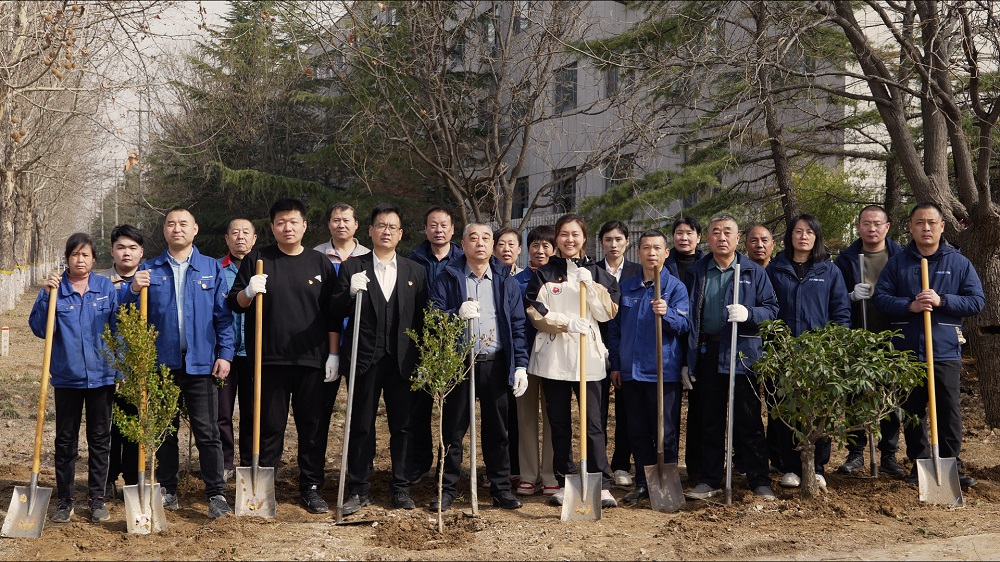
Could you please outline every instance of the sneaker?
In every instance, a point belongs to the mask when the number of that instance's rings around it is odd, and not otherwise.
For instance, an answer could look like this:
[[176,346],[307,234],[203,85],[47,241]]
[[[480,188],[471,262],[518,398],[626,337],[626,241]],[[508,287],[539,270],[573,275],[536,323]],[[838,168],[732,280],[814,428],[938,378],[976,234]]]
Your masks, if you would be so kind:
[[778,499],[770,487],[771,486],[763,485],[757,487],[753,489],[753,494],[757,497],[764,500],[774,500]]
[[443,512],[447,511],[451,508],[455,498],[449,494],[442,494],[440,504],[436,495],[429,503],[428,508],[430,512],[436,512],[440,509]]
[[96,523],[110,520],[110,514],[105,505],[105,502],[103,498],[93,498],[90,502],[91,521]]
[[860,471],[864,466],[864,455],[860,452],[850,452],[846,460],[836,471],[843,474],[854,474]]
[[415,508],[415,503],[412,499],[408,491],[399,491],[392,494],[390,498],[390,504],[393,508],[410,510]]
[[312,485],[301,491],[300,503],[309,513],[316,514],[328,513],[328,505],[319,494],[317,485]]
[[163,508],[167,510],[176,511],[179,509],[179,502],[176,493],[171,493],[161,490],[162,502]]
[[801,484],[801,480],[799,476],[793,473],[789,472],[783,475],[779,482],[782,487],[791,488],[798,488]]
[[55,523],[68,523],[73,515],[74,513],[73,499],[60,499],[58,502],[56,512],[51,516],[51,520]]
[[959,473],[959,480],[962,491],[968,491],[968,489],[976,485],[977,483],[976,479],[972,477],[965,474]]
[[648,487],[641,485],[636,485],[635,489],[624,496],[622,500],[622,505],[631,505],[636,503],[643,499],[649,499]]
[[516,491],[517,495],[526,496],[531,496],[537,494],[541,489],[540,485],[524,481],[522,481],[517,484]]
[[707,484],[700,483],[684,495],[692,499],[696,499],[700,500],[710,498],[721,494],[721,489],[713,488]]
[[614,481],[615,485],[620,486],[632,486],[634,483],[632,478],[629,472],[625,470],[615,470],[614,473]]
[[881,472],[896,477],[904,477],[907,473],[898,463],[895,454],[882,454],[879,470]]
[[602,490],[601,495],[601,508],[611,508],[618,507],[618,503],[612,494],[610,490]]
[[210,497],[209,500],[208,517],[213,520],[228,516],[232,513],[231,509],[228,505],[224,496],[220,495]]
[[824,475],[818,474],[816,474],[816,479],[818,484],[820,488],[825,489],[826,489],[827,485],[827,482]]
[[563,505],[565,491],[563,487],[559,487],[550,497],[549,503],[553,505],[559,506]]
[[557,494],[562,488],[557,485],[552,486],[548,486],[542,485],[542,494],[545,496],[551,497]]
[[224,469],[224,475],[223,473],[224,481],[224,482],[228,482],[234,478],[236,473],[235,469]]

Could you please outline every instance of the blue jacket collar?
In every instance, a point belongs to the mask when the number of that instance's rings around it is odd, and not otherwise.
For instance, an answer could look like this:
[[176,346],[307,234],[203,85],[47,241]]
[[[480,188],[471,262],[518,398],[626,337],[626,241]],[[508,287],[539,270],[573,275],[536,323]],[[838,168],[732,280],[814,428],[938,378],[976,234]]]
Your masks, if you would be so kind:
[[[189,265],[193,270],[198,270],[198,263],[200,260],[201,255],[196,246],[192,245],[192,252],[188,259]],[[169,250],[165,250],[164,252],[152,260],[154,266],[169,265]]]

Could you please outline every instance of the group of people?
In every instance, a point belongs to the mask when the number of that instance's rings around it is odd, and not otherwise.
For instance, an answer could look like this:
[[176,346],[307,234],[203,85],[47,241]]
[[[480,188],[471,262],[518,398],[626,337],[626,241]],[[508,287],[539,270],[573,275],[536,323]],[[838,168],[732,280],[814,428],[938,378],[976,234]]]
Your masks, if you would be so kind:
[[[745,229],[745,254],[738,251],[743,232],[733,216],[717,215],[704,228],[690,216],[676,219],[669,235],[657,230],[642,231],[636,243],[637,264],[624,259],[631,233],[622,221],[606,222],[597,233],[603,260],[588,257],[588,229],[582,217],[571,213],[527,233],[527,268],[517,268],[522,243],[518,231],[469,222],[456,245],[454,216],[441,206],[424,213],[426,240],[406,258],[396,252],[403,235],[402,211],[391,205],[377,205],[368,216],[369,249],[358,241],[359,216],[352,206],[339,202],[327,211],[330,241],[310,250],[302,245],[308,214],[301,200],[286,198],[274,202],[268,214],[275,244],[258,248],[252,221],[235,217],[224,235],[230,252],[219,260],[202,255],[192,243],[199,228],[191,211],[177,207],[166,214],[163,231],[168,247],[162,255],[142,263],[143,234],[129,224],[114,228],[111,238],[114,268],[93,276],[95,242],[88,234],[73,234],[66,243],[67,270],[46,280],[58,303],[51,372],[56,404],[57,509],[52,519],[63,523],[73,516],[77,437],[86,404],[89,453],[88,500],[92,519],[103,522],[120,473],[127,485],[136,483],[135,447],[118,435],[110,420],[116,376],[100,353],[104,324],[114,327],[116,308],[149,290],[149,322],[156,326],[158,361],[170,368],[187,408],[212,519],[231,513],[224,493],[237,465],[250,466],[253,388],[255,297],[263,294],[260,466],[280,464],[290,404],[297,432],[300,503],[310,514],[329,511],[322,494],[329,428],[341,380],[356,363],[343,514],[351,515],[371,503],[379,398],[384,399],[390,454],[389,507],[416,508],[410,489],[434,468],[430,394],[411,388],[419,352],[406,330],[421,330],[427,305],[467,320],[472,340],[487,484],[495,506],[516,510],[524,497],[540,494],[561,505],[565,476],[574,474],[572,396],[586,389],[587,466],[602,473],[601,506],[618,506],[611,485],[634,486],[621,500],[627,506],[649,497],[644,467],[657,461],[656,322],[661,322],[665,461],[678,462],[682,401],[686,389],[688,408],[685,461],[691,499],[707,499],[720,493],[725,467],[725,436],[732,332],[736,324],[735,463],[755,496],[773,500],[770,471],[781,472],[780,486],[797,487],[804,475],[789,427],[773,418],[764,426],[760,387],[751,368],[763,349],[757,327],[767,320],[783,319],[795,335],[832,322],[855,328],[902,330],[894,344],[922,357],[922,312],[932,311],[941,455],[959,458],[962,432],[958,398],[962,318],[978,314],[985,302],[979,278],[966,257],[942,238],[945,216],[934,202],[915,205],[907,223],[913,240],[905,248],[887,238],[889,215],[877,205],[863,208],[856,224],[860,237],[832,262],[826,252],[820,222],[808,214],[793,218],[784,234],[784,248],[774,256],[774,237],[764,224]],[[458,497],[465,434],[470,428],[468,380],[447,396],[442,415],[444,490],[428,507],[447,510]],[[178,443],[174,434],[156,451],[164,508],[177,510]],[[906,476],[896,459],[900,420],[894,415],[881,422],[881,471]],[[902,429],[911,460],[930,456],[923,424]],[[842,473],[862,469],[865,434],[852,435]],[[923,419],[928,393],[920,386],[905,399],[905,410]],[[31,313],[30,326],[42,338],[47,304],[43,288]],[[816,446],[816,478],[824,485],[831,444]],[[614,455],[608,460],[608,420],[611,395],[615,403]],[[930,261],[931,289],[920,290],[920,258]],[[237,447],[232,420],[237,399],[241,413]],[[976,483],[961,471],[963,488]],[[704,233],[707,254],[698,250]]]

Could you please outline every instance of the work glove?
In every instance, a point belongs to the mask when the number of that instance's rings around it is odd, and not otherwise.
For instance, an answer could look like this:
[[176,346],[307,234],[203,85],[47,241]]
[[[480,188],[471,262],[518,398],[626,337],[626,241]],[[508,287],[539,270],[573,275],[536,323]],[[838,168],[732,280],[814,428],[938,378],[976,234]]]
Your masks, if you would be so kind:
[[859,283],[855,285],[853,292],[850,295],[852,301],[856,302],[860,300],[868,300],[872,295],[872,286],[868,283]]
[[250,279],[245,290],[245,293],[248,298],[253,299],[257,294],[266,293],[266,288],[267,274],[260,274],[258,275],[253,275]]
[[740,304],[732,304],[726,306],[727,312],[727,321],[732,322],[739,323],[747,321],[749,317],[749,313],[748,308]]
[[459,308],[458,315],[465,320],[480,318],[480,303],[476,301],[464,301]]
[[329,354],[325,367],[325,375],[324,382],[328,383],[336,381],[339,377],[339,355],[335,354]]
[[593,277],[590,271],[583,267],[579,267],[575,269],[571,280],[576,284],[583,283],[589,288],[593,285]]
[[526,370],[524,367],[516,367],[514,374],[514,381],[512,389],[512,392],[515,397],[520,397],[525,393],[528,387],[528,380]]
[[367,290],[367,286],[369,282],[369,279],[364,271],[352,274],[350,284],[350,294],[352,297],[356,296],[359,292]]
[[578,334],[586,334],[590,332],[590,322],[587,318],[577,317],[570,320],[567,326],[567,332]]
[[682,388],[686,390],[693,390],[693,382],[696,382],[696,377],[689,375],[689,368],[686,366],[682,366],[680,374],[681,378]]

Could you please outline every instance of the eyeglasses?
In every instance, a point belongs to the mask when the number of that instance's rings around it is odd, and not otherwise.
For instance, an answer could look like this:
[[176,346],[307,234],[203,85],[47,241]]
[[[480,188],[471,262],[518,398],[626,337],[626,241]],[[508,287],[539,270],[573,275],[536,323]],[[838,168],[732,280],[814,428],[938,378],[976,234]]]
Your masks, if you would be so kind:
[[888,223],[881,221],[866,221],[860,223],[860,226],[865,229],[875,228],[877,229],[883,227]]
[[391,233],[395,233],[400,230],[400,226],[394,224],[382,223],[378,223],[373,226],[376,231],[385,231]]

